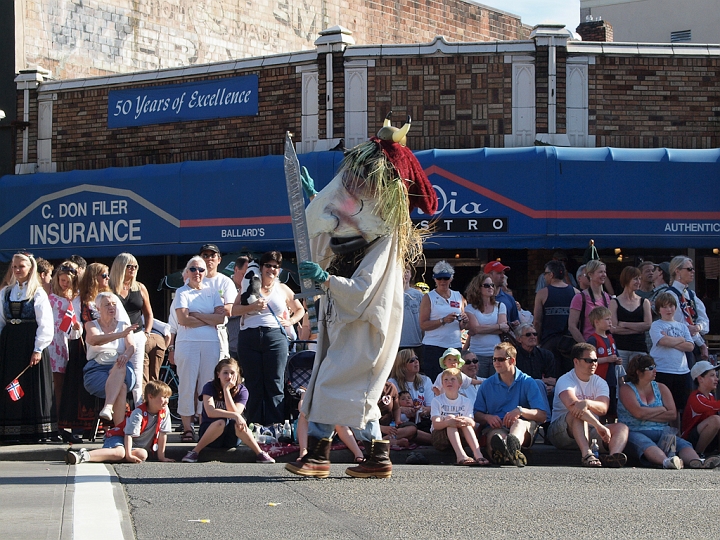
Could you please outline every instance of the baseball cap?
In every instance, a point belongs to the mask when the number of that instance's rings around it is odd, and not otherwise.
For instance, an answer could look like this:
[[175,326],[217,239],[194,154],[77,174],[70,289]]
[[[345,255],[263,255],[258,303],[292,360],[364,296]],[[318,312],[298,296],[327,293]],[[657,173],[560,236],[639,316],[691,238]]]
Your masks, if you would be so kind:
[[662,271],[668,274],[669,274],[670,263],[668,262],[662,262],[654,266],[661,268]]
[[489,273],[493,271],[498,272],[502,272],[511,268],[504,265],[498,261],[491,261],[485,265],[484,269],[484,273]]
[[698,362],[692,367],[691,372],[691,378],[694,380],[701,375],[708,371],[712,370],[716,370],[720,369],[720,366],[713,366],[710,362],[702,360]]
[[207,244],[203,245],[198,254],[202,254],[202,252],[207,251],[211,251],[219,254],[221,253],[218,247],[214,244]]
[[461,353],[457,349],[453,348],[447,348],[444,352],[440,358],[439,357],[439,362],[442,369],[446,369],[444,363],[444,359],[448,356],[453,356],[457,358],[458,362],[458,368],[462,367],[465,362],[462,358]]

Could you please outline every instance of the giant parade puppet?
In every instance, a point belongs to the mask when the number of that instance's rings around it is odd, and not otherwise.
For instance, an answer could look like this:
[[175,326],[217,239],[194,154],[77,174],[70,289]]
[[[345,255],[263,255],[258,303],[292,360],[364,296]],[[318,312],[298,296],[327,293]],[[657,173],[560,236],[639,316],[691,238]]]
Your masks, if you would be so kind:
[[[403,313],[403,290],[402,279],[404,267],[417,261],[422,253],[422,234],[412,223],[410,213],[415,207],[432,216],[437,210],[437,196],[419,162],[404,143],[411,119],[400,129],[390,126],[389,115],[376,137],[348,151],[334,179],[312,199],[306,210],[307,225],[310,239],[312,261],[302,261],[299,266],[300,277],[318,282],[324,291],[318,313],[318,342],[312,376],[304,399],[303,410],[309,421],[307,454],[300,460],[286,465],[286,469],[301,476],[328,477],[330,469],[330,449],[335,425],[349,426],[365,447],[365,461],[347,469],[346,473],[355,477],[390,477],[392,470],[389,441],[382,439],[379,423],[380,413],[377,404],[394,362],[399,345]],[[303,185],[313,192],[312,179],[304,174]]]

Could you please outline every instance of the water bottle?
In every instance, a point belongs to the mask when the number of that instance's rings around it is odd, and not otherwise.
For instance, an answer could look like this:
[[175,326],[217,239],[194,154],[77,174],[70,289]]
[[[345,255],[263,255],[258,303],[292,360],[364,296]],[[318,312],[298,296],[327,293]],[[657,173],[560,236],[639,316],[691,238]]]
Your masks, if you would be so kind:
[[297,430],[298,420],[297,418],[293,421],[292,428],[292,437],[293,443],[297,444],[298,443],[297,434]]
[[291,428],[289,420],[286,419],[282,429],[282,436],[287,439],[290,440],[292,439],[292,428]]
[[596,439],[592,439],[591,447],[591,451],[593,455],[597,458],[599,458],[599,447]]

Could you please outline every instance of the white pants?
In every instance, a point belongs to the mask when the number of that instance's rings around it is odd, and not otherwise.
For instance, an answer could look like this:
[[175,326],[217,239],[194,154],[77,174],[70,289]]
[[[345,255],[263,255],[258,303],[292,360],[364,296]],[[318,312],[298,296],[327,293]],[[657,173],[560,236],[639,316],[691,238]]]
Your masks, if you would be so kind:
[[219,360],[220,348],[218,341],[182,341],[176,342],[175,359],[179,381],[178,394],[178,414],[182,416],[191,416],[201,413],[202,403],[196,399],[205,384],[213,380],[214,376],[214,370]]
[[136,382],[135,386],[132,390],[133,399],[136,407],[143,402],[143,376],[144,368],[145,346],[147,338],[143,330],[132,334],[135,349],[132,358],[130,359],[136,378]]
[[229,341],[228,334],[225,324],[217,327],[218,332],[218,336],[220,345],[220,351],[218,361],[225,358],[229,357]]

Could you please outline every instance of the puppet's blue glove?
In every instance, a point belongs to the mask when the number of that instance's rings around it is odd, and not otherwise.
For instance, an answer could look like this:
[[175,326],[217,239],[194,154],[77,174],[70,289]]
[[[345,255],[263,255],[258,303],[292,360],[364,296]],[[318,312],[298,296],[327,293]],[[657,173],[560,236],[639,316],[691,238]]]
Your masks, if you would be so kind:
[[308,199],[312,199],[318,193],[314,187],[314,180],[310,176],[306,167],[303,166],[301,169],[301,175],[302,187],[304,192]]
[[298,268],[300,277],[303,279],[310,279],[321,284],[327,281],[329,277],[329,274],[321,268],[318,264],[311,261],[305,261],[300,263]]

